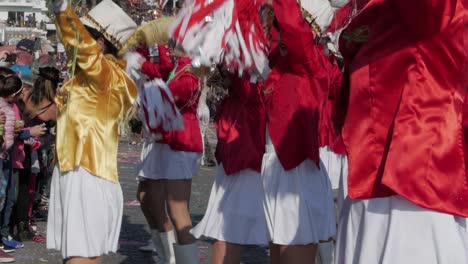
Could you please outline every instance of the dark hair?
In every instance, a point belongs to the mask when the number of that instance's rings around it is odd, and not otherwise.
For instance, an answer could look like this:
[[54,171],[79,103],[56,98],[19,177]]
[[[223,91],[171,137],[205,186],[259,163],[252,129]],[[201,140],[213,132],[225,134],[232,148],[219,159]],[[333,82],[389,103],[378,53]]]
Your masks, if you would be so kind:
[[181,9],[183,6],[185,1],[184,0],[180,0],[176,2],[175,5],[177,9]]
[[5,77],[1,75],[0,76],[0,89],[1,91],[5,83]]
[[3,87],[0,87],[0,97],[4,98],[12,95],[20,91],[23,85],[23,84],[21,80],[18,76],[14,75],[13,75],[3,79],[4,83]]
[[96,40],[100,39],[101,37],[103,40],[107,50],[107,53],[109,53],[115,56],[117,56],[118,52],[118,50],[110,41],[106,39],[102,33],[95,29],[87,26],[85,26],[85,27],[92,37]]
[[55,97],[59,82],[60,78],[60,71],[53,67],[44,67],[39,69],[39,75],[35,81],[32,91],[27,100],[31,102],[33,106],[38,106],[42,100],[46,99],[49,101],[53,102]]
[[15,71],[12,70],[6,67],[0,67],[0,76],[6,77],[7,76],[12,75],[16,75]]

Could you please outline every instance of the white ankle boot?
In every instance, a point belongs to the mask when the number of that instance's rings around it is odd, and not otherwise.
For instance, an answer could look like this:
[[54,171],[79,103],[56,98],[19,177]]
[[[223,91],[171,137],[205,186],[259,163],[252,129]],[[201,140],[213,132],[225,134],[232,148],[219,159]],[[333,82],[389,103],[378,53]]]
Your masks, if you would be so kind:
[[158,235],[161,247],[161,249],[160,250],[157,246],[156,249],[157,253],[159,257],[159,262],[158,260],[157,264],[175,264],[176,260],[174,252],[172,245],[177,242],[176,240],[175,231],[164,232],[166,233],[159,232]]
[[200,263],[199,258],[199,251],[198,247],[196,243],[185,245],[174,244],[174,249],[176,261],[177,264],[198,264]]

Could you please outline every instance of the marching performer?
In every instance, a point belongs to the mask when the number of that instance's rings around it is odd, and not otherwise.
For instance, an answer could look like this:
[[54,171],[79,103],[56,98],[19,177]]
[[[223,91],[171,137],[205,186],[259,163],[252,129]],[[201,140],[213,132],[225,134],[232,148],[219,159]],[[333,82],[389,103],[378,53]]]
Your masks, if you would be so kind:
[[[172,45],[168,54],[174,60],[174,66],[167,79],[167,84],[176,106],[183,119],[183,130],[166,131],[162,130],[152,130],[156,141],[148,146],[147,153],[140,176],[144,177],[147,185],[151,185],[151,197],[152,209],[164,250],[159,254],[166,263],[174,263],[174,255],[176,262],[185,263],[198,263],[198,249],[195,239],[189,232],[192,226],[189,210],[189,202],[191,191],[192,177],[197,174],[200,166],[201,154],[203,150],[200,127],[197,115],[197,110],[200,93],[200,80],[192,71],[191,60],[186,54]],[[133,52],[131,61],[138,62],[132,65],[133,69],[140,71],[152,79],[157,78],[162,79],[164,75],[161,68],[157,65],[148,63],[142,56],[137,53]],[[175,229],[175,238],[171,228],[170,221]],[[166,53],[160,50],[160,54]],[[170,220],[168,224],[168,215]]]
[[212,258],[210,263],[241,263],[242,245],[263,244],[268,244],[269,240],[266,217],[263,208],[264,194],[260,174],[265,145],[265,113],[261,93],[263,87],[261,82],[254,83],[248,75],[241,77],[223,70],[223,81],[229,90],[229,94],[218,109],[215,125],[217,132],[218,143],[216,150],[216,157],[220,165],[217,170],[216,177],[210,196],[207,210],[203,219],[191,232],[198,238],[207,237],[217,240],[214,244]]
[[[265,83],[264,94],[267,118],[266,149],[262,164],[262,181],[265,194],[265,209],[270,237],[270,252],[273,263],[312,263],[319,242],[328,240],[335,235],[335,221],[332,190],[329,179],[319,157],[319,110],[329,88],[327,60],[322,51],[315,43],[314,39],[320,37],[324,25],[330,22],[332,17],[324,16],[324,21],[313,19],[317,5],[307,5],[299,6],[295,0],[274,0],[273,5],[280,37],[277,49],[271,52],[269,58],[272,69]],[[322,3],[323,7],[330,8],[327,3]]]
[[[329,79],[326,71],[328,62],[321,50],[315,43],[315,38],[321,34],[321,25],[309,19],[310,25],[303,20],[303,11],[307,19],[311,16],[294,1],[272,1],[277,21],[276,28],[272,29],[269,61],[272,69],[265,83],[258,86],[249,84],[249,77],[241,81],[233,82],[231,93],[222,108],[221,115],[216,123],[220,140],[217,150],[217,157],[221,164],[212,191],[206,215],[200,224],[191,231],[198,237],[205,236],[216,239],[212,263],[239,263],[242,245],[270,243],[271,258],[273,263],[309,263],[314,257],[318,242],[329,240],[335,233],[335,224],[333,200],[329,179],[324,170],[320,169],[318,124],[319,118],[318,112],[329,85]],[[328,6],[330,13],[320,17],[322,25],[330,23],[333,10],[327,1],[322,1]],[[255,147],[244,153],[242,146],[247,146],[246,141]],[[201,52],[200,62],[206,61]],[[315,6],[311,4],[310,9],[316,11]],[[190,43],[188,39],[183,39],[183,43]],[[225,111],[226,104],[231,108]],[[254,93],[260,87],[259,94]],[[180,32],[177,26],[175,32]],[[258,166],[262,166],[259,173]]]
[[349,163],[348,188],[348,198],[344,203],[339,222],[336,263],[468,263],[467,233],[468,201],[467,164],[467,140],[464,136],[462,121],[464,117],[463,111],[468,84],[467,51],[468,20],[467,3],[463,0],[372,0],[357,2],[358,13],[340,36],[340,51],[345,60],[346,72],[341,104],[338,104],[343,138],[347,150]]
[[[159,157],[163,153],[158,153],[158,149],[155,136],[148,130],[148,126],[145,126],[145,140],[142,151],[142,163],[141,168],[138,174],[138,187],[137,196],[141,204],[141,208],[150,226],[152,242],[154,248],[160,259],[161,264],[168,263],[175,263],[175,257],[173,248],[173,244],[177,241],[173,226],[166,212],[166,206],[167,202],[165,186],[162,182],[161,176],[162,170]],[[147,60],[141,64],[141,71],[154,78],[157,77],[165,81],[169,78],[170,73],[174,67],[172,59],[170,56],[170,51],[167,44],[157,45],[159,57],[159,63],[155,64]],[[142,114],[142,120],[146,119]],[[155,98],[147,98],[151,100]],[[145,107],[141,104],[140,107]]]
[[[142,211],[151,230],[151,241],[149,245],[139,249],[143,251],[155,251],[161,259],[161,263],[164,261],[174,262],[175,258],[171,245],[176,242],[175,235],[172,224],[167,215],[159,213],[165,210],[165,204],[164,191],[159,184],[154,184],[153,175],[146,168],[155,162],[150,155],[155,139],[150,130],[146,122],[144,125],[144,140],[141,155],[142,168],[138,173],[138,183],[137,198],[140,203]],[[165,82],[174,66],[172,59],[169,55],[169,49],[167,44],[154,44],[152,49],[157,50],[157,62],[146,60],[143,64],[139,63],[145,72],[151,71],[153,76],[156,75]],[[144,49],[138,48],[137,51],[144,57],[151,57],[152,54],[148,53],[145,45]],[[141,108],[145,108],[144,104],[139,104],[140,119],[145,122],[146,117]],[[145,59],[135,54],[142,62]],[[143,96],[143,92],[141,89],[139,97]]]
[[80,20],[65,0],[56,0],[51,2],[51,9],[55,13],[58,33],[75,68],[74,76],[63,86],[56,100],[59,111],[57,122],[57,157],[58,163],[53,174],[47,231],[47,248],[61,250],[65,263],[102,263],[101,255],[117,251],[122,218],[123,202],[122,190],[118,181],[117,162],[118,137],[117,133],[118,123],[134,102],[137,91],[134,83],[125,72],[125,63],[116,57],[117,51],[136,28],[136,25],[126,13],[110,0],[104,0]]

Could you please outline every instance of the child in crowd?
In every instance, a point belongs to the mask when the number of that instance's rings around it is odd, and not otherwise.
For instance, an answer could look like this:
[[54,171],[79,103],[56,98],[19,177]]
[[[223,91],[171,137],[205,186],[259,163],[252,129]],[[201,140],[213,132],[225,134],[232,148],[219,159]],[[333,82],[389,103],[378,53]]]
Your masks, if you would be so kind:
[[14,257],[6,253],[6,251],[11,252],[11,249],[23,247],[22,243],[13,240],[9,232],[9,220],[15,200],[15,186],[17,182],[13,179],[11,171],[11,150],[14,143],[16,118],[12,106],[16,95],[21,92],[23,85],[21,79],[15,75],[8,75],[8,77],[0,76],[0,109],[5,115],[5,121],[3,135],[3,142],[0,155],[1,162],[0,163],[1,168],[0,185],[0,192],[1,200],[0,204],[2,211],[0,221],[0,234],[2,238],[2,249],[0,252],[0,261],[5,262],[10,261],[14,261]]

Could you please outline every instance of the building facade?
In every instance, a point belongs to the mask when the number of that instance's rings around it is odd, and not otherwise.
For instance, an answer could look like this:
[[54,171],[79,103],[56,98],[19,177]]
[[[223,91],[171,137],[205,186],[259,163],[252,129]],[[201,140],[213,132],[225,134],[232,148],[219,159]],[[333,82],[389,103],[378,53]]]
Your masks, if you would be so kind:
[[33,36],[46,38],[47,34],[47,23],[49,23],[49,19],[47,16],[46,0],[0,0],[0,42],[6,45],[10,44],[14,44],[15,41],[25,38],[30,38]]

